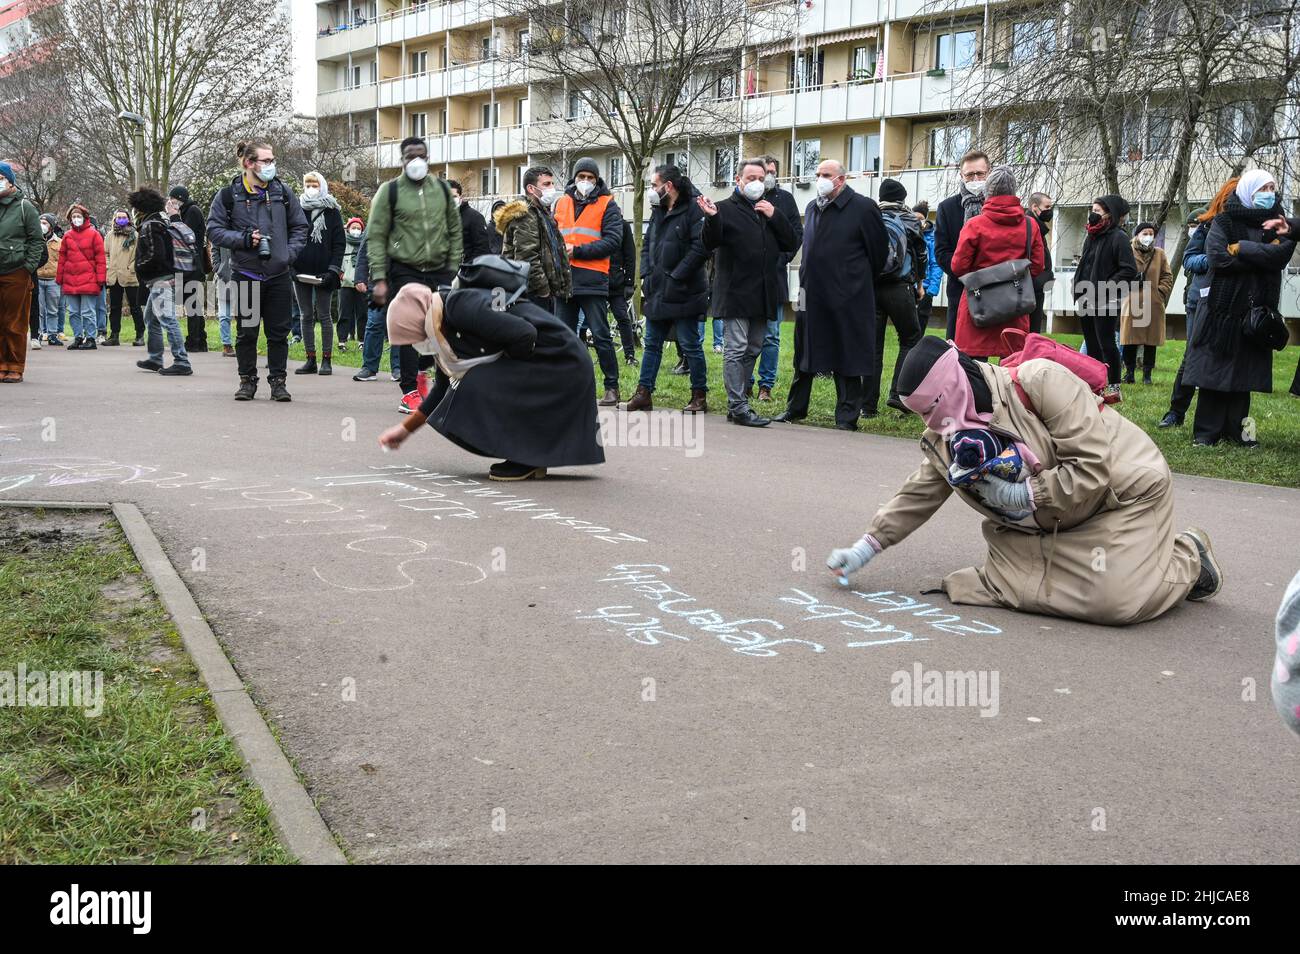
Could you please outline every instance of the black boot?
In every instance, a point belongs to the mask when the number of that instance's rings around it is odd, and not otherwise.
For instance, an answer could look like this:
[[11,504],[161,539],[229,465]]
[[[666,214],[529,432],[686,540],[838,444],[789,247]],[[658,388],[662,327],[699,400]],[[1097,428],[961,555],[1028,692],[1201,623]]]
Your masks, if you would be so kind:
[[322,357],[318,372],[319,375],[325,376],[332,375],[332,371],[331,356],[330,352],[325,352]]
[[241,375],[239,388],[235,394],[235,400],[240,401],[250,401],[254,399],[257,388],[257,377],[242,377]]
[[292,400],[291,396],[285,385],[285,378],[280,377],[276,378],[267,378],[271,388],[271,400],[279,402],[288,402]]
[[307,374],[314,374],[318,372],[318,368],[315,352],[307,352],[307,362],[301,367],[293,372],[300,375]]

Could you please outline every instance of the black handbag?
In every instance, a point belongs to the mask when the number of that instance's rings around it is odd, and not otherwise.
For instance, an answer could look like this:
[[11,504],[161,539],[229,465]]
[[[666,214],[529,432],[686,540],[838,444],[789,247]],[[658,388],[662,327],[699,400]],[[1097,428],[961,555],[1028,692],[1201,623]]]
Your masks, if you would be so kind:
[[1243,337],[1252,342],[1278,352],[1283,351],[1289,343],[1290,334],[1283,318],[1277,310],[1267,305],[1252,304],[1243,324]]
[[972,322],[978,328],[994,327],[1033,313],[1036,307],[1036,296],[1030,271],[1032,252],[1032,225],[1026,215],[1026,245],[1025,258],[1007,261],[975,270],[961,277]]

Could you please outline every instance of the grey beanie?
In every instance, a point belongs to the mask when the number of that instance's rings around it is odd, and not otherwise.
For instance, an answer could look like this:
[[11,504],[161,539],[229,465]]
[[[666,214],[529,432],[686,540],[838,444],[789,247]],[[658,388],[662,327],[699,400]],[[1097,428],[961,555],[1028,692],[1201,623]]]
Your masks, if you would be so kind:
[[599,168],[595,160],[589,157],[583,157],[578,159],[573,168],[573,175],[576,179],[577,174],[581,172],[588,172],[599,178],[600,174]]
[[1017,191],[1017,184],[1014,173],[1008,165],[999,165],[992,168],[987,177],[985,192],[986,196],[1010,195],[1015,196]]

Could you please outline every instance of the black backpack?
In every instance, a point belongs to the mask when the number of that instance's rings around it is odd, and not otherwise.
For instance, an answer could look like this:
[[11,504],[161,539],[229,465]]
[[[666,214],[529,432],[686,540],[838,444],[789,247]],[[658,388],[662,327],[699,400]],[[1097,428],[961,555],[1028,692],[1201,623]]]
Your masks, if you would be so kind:
[[172,234],[167,221],[160,218],[151,217],[144,220],[140,225],[138,233],[135,267],[138,279],[144,285],[159,278],[172,276],[175,272],[174,243]]

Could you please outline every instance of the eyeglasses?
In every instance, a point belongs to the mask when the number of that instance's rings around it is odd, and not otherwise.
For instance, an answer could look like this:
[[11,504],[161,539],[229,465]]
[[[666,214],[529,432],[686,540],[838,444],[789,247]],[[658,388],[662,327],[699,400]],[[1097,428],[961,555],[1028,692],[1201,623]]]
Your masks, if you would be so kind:
[[972,170],[967,172],[961,173],[961,177],[965,182],[984,180],[988,174],[988,170]]

